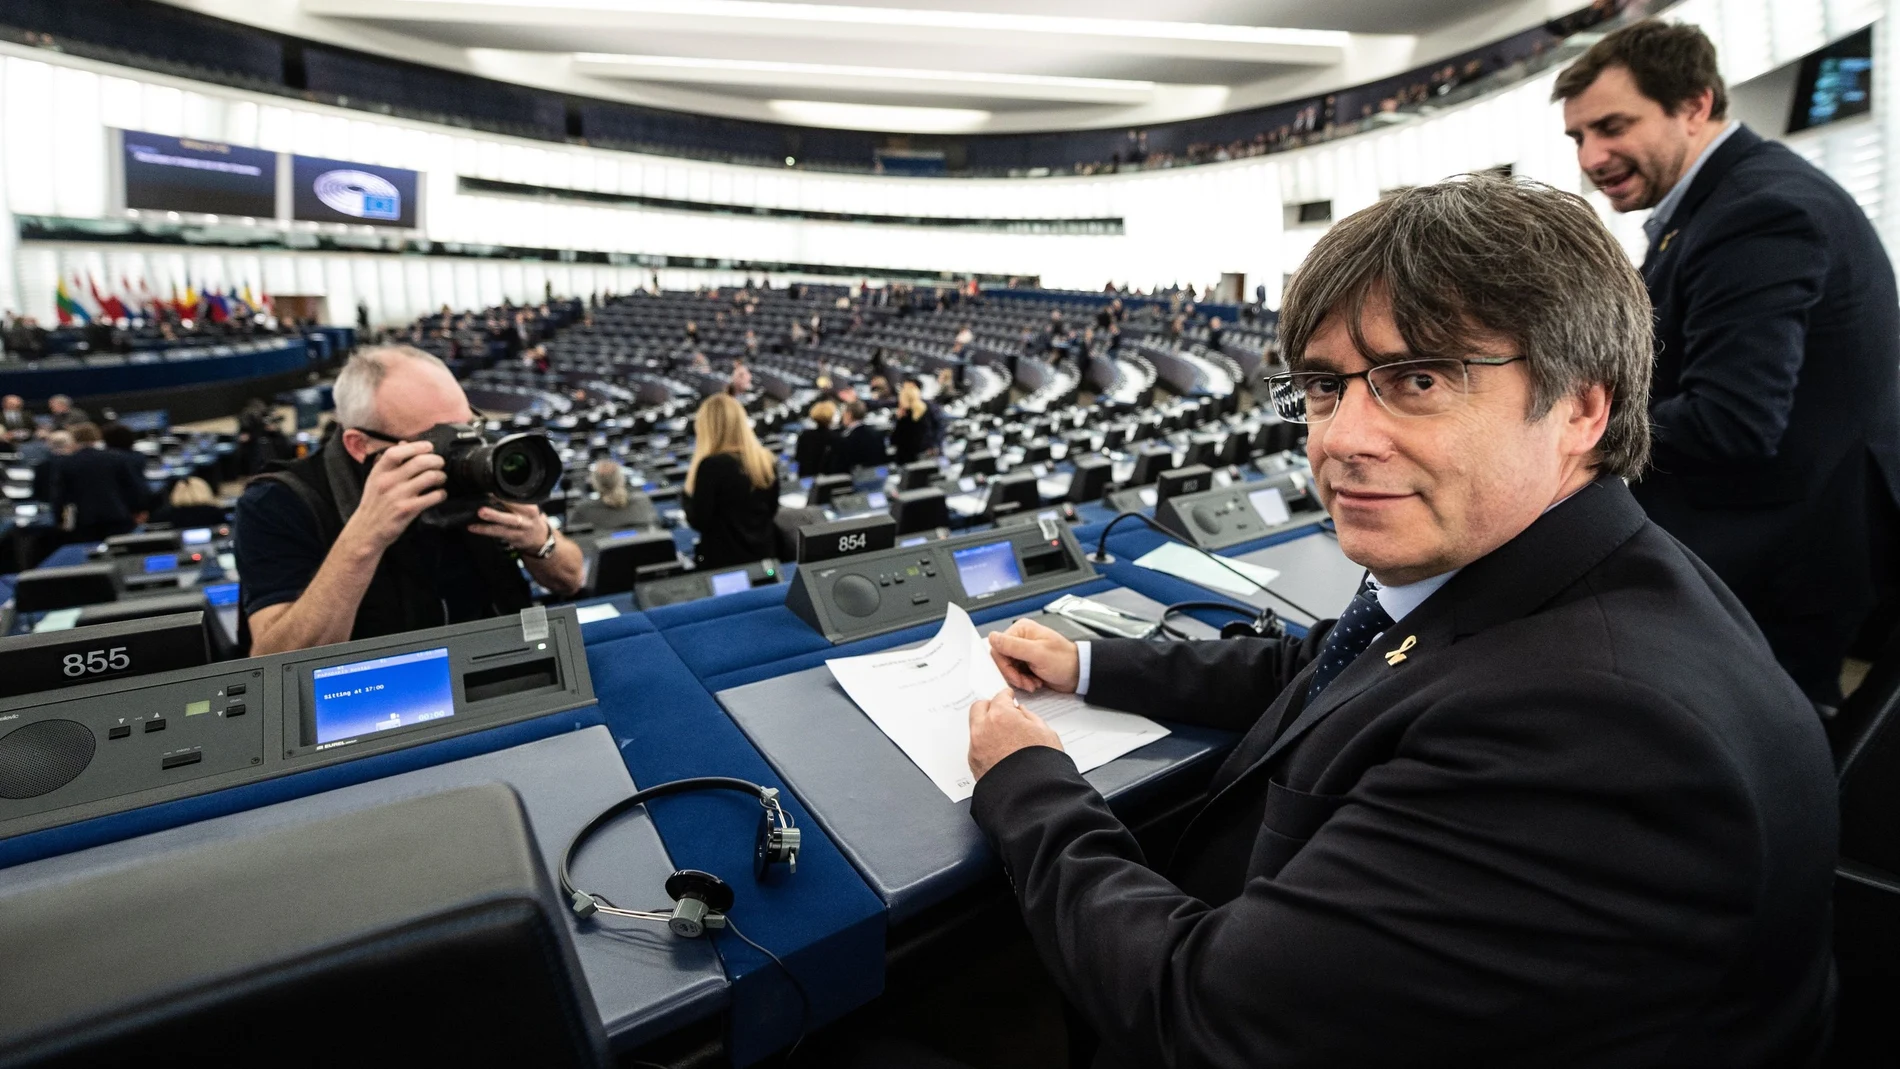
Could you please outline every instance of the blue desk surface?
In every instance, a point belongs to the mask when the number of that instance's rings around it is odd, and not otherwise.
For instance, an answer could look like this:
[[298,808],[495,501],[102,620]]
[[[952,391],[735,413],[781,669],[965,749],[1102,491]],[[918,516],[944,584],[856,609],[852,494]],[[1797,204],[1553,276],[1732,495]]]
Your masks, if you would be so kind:
[[[858,708],[821,666],[720,691],[720,702],[826,828],[889,908],[892,924],[902,923],[997,871],[995,860],[969,814],[969,802],[952,802]],[[1229,733],[1172,724],[1171,735],[1089,772],[1086,777],[1118,808],[1169,787],[1186,792],[1207,776],[1235,739]],[[1099,589],[1092,596],[1132,611],[1154,613],[1160,606],[1128,591]],[[1003,626],[1006,619],[1036,611],[1053,596],[1015,602],[985,630]],[[900,644],[884,638],[837,647],[834,655],[845,656]]]
[[16,393],[31,401],[41,401],[58,393],[81,397],[164,389],[213,382],[260,378],[297,370],[309,364],[308,345],[303,339],[281,338],[258,350],[192,359],[173,359],[103,366],[37,367],[29,369],[0,371],[0,393]]
[[[705,792],[659,799],[651,807],[653,819],[675,864],[721,874],[737,893],[731,919],[751,938],[779,955],[800,979],[812,1002],[807,1028],[833,1020],[875,997],[883,987],[884,907],[792,792],[786,791],[784,805],[805,834],[797,874],[776,873],[762,884],[750,876],[760,811],[756,801],[731,792]],[[783,788],[784,784],[659,633],[645,632],[590,644],[586,649],[601,712],[636,783],[648,784],[695,775],[724,775]],[[794,1040],[802,1018],[796,990],[767,958],[723,933],[716,942],[732,984],[732,1029],[727,1046],[735,1064],[747,1064]],[[644,893],[637,887],[622,892],[630,897]]]

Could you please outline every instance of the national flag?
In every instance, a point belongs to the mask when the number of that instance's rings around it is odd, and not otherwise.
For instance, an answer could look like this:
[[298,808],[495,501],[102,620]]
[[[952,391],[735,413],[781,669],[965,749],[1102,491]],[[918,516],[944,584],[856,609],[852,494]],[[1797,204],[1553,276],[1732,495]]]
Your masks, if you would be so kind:
[[229,310],[224,297],[208,289],[204,297],[204,301],[208,309],[207,316],[213,323],[220,323],[226,321],[230,316]]
[[93,276],[88,272],[87,280],[90,291],[103,316],[109,320],[129,319],[129,313],[122,301],[115,295],[102,295]]
[[187,275],[185,281],[184,302],[180,306],[180,315],[186,318],[196,318],[200,307],[200,295]]
[[62,278],[56,285],[56,308],[58,320],[61,325],[68,325],[75,321],[89,324],[92,317],[84,306],[74,299],[68,290],[65,282]]
[[[232,287],[225,297],[227,308],[232,314],[241,317],[248,317],[252,314],[253,310],[249,302],[240,296],[237,288]],[[248,286],[244,287],[248,290]]]

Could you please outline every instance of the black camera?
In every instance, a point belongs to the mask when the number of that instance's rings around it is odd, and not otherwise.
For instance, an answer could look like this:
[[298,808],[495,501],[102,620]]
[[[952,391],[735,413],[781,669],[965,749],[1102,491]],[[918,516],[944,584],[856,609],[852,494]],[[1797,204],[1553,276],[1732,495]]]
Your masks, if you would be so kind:
[[493,498],[512,503],[538,503],[546,499],[562,477],[562,460],[547,436],[536,433],[512,433],[491,443],[477,426],[466,424],[438,424],[416,438],[430,444],[434,452],[444,458],[447,500],[423,513],[420,521],[438,527],[462,527],[475,520],[478,511]]

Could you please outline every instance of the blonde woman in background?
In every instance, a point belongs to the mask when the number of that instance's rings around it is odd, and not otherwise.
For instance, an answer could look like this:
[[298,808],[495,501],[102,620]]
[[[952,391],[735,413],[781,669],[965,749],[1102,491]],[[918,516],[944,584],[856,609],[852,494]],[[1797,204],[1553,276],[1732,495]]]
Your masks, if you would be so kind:
[[900,390],[890,440],[898,464],[908,464],[936,448],[941,437],[940,422],[931,407],[923,398],[919,385],[913,381],[905,381]]
[[797,474],[802,478],[809,478],[824,473],[826,459],[836,435],[834,427],[837,416],[837,406],[829,400],[820,400],[812,406],[808,413],[811,425],[801,430],[796,441],[794,459]]
[[570,529],[579,525],[588,525],[601,532],[658,525],[657,514],[649,498],[643,493],[632,489],[624,469],[619,463],[609,459],[602,459],[594,464],[588,479],[598,498],[580,500],[570,505],[566,522]]
[[752,562],[774,555],[774,518],[779,507],[777,460],[760,444],[741,405],[727,394],[718,394],[704,400],[695,417],[696,444],[685,482],[684,508],[689,524],[701,535],[695,557],[701,567],[721,567]]

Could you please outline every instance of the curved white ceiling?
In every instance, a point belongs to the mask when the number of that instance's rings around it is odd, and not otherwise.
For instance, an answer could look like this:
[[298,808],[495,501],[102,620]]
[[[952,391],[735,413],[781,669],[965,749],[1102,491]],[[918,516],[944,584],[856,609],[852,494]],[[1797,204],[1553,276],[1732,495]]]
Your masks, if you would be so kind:
[[1584,6],[1585,0],[1186,0],[1161,5],[1149,0],[850,0],[849,4],[753,0],[167,0],[179,6],[301,37],[563,92],[731,117],[899,132],[995,132],[1112,127],[1199,117],[1298,97],[1384,77],[1502,37]]

